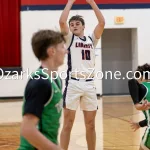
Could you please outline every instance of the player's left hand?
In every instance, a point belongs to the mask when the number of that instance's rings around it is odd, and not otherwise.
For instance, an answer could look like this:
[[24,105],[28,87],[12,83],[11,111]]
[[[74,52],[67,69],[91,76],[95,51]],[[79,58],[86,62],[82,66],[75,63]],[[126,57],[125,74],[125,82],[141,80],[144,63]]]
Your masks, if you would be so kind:
[[149,110],[150,108],[150,102],[146,101],[148,100],[143,100],[145,101],[141,104],[139,104],[139,103],[135,105],[136,109],[139,110],[143,110],[141,111],[145,110]]
[[96,1],[93,0],[85,0],[88,1],[86,2],[90,4]]
[[150,109],[150,102],[148,102],[147,105]]
[[136,122],[130,121],[131,128],[132,128],[134,132],[138,130],[140,127],[138,123]]

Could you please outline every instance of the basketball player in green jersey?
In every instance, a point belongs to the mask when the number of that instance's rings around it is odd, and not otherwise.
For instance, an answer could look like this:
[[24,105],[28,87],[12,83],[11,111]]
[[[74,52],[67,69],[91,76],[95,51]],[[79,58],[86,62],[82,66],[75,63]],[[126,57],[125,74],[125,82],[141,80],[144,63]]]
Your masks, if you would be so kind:
[[32,40],[32,48],[34,53],[37,58],[41,62],[41,66],[33,73],[28,82],[26,86],[24,95],[23,114],[23,119],[21,127],[21,131],[20,144],[18,150],[36,150],[34,149],[43,150],[62,150],[58,144],[57,138],[58,134],[59,126],[60,126],[59,121],[61,115],[62,101],[62,88],[61,81],[59,77],[55,80],[52,80],[53,76],[51,76],[53,71],[57,71],[58,67],[63,64],[65,55],[68,52],[65,48],[65,39],[61,33],[50,30],[40,30],[33,35]]
[[134,131],[135,131],[141,127],[147,127],[143,136],[142,139],[140,146],[140,150],[150,150],[150,66],[149,64],[145,64],[142,66],[138,66],[137,70],[135,75],[138,80],[135,79],[129,80],[128,84],[129,86],[129,91],[136,109],[139,110],[143,111],[143,112],[145,116],[145,120],[141,121],[137,123],[138,122],[132,122],[131,120],[131,126]]

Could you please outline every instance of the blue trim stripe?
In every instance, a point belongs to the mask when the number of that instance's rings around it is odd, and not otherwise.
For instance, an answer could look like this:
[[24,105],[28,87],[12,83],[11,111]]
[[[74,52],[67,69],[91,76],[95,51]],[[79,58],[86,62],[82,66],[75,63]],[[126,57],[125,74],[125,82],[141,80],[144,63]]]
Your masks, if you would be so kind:
[[[138,4],[98,4],[98,7],[101,9],[135,9],[150,8],[150,3],[140,3],[142,4],[136,3]],[[63,10],[65,6],[66,5],[24,5],[26,6],[21,6],[21,11],[27,11],[32,10],[30,11],[39,10]],[[91,6],[89,5],[83,4],[85,5],[73,5],[72,10],[79,10],[83,9],[81,10],[91,9]]]
[[94,44],[94,43],[91,37],[89,36],[88,36],[92,43]]
[[68,49],[68,62],[67,63],[68,67],[67,72],[67,76],[65,85],[66,85],[63,95],[63,107],[66,107],[66,97],[68,85],[68,83],[71,71],[72,71],[72,65],[71,58],[71,54],[70,50],[72,49],[70,49],[72,45],[74,38],[74,33],[72,36],[71,42]]

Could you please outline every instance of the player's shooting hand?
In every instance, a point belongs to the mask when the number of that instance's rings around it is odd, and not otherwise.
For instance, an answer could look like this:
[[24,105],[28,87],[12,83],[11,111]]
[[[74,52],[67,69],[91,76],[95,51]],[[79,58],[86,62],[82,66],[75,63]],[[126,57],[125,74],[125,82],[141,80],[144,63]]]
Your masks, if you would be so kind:
[[68,2],[74,3],[76,0],[68,0]]
[[86,2],[90,4],[96,1],[92,0],[86,0]]
[[132,128],[134,132],[138,130],[140,127],[138,123],[136,122],[130,121],[131,130]]

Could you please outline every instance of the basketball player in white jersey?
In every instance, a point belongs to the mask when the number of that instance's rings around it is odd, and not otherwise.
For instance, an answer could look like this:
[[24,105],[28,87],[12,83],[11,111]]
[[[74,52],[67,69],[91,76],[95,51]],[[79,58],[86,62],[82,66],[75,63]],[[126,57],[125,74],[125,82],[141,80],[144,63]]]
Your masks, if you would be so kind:
[[60,25],[61,31],[65,36],[67,43],[67,47],[69,52],[68,55],[68,72],[67,70],[68,76],[66,82],[66,87],[64,93],[64,121],[63,128],[61,133],[60,142],[61,146],[64,150],[68,150],[69,143],[71,130],[74,122],[75,116],[76,111],[80,103],[80,107],[83,111],[86,130],[86,137],[88,148],[88,150],[95,150],[96,144],[95,122],[95,118],[98,107],[96,92],[94,81],[94,73],[92,73],[92,70],[95,66],[95,54],[94,50],[96,45],[102,34],[104,29],[105,21],[103,16],[99,9],[94,0],[86,0],[91,6],[97,18],[98,22],[94,30],[88,37],[84,34],[85,23],[82,17],[78,15],[70,18],[68,27],[67,21],[69,13],[73,4],[76,0],[69,0],[65,8],[60,17],[59,23]]

